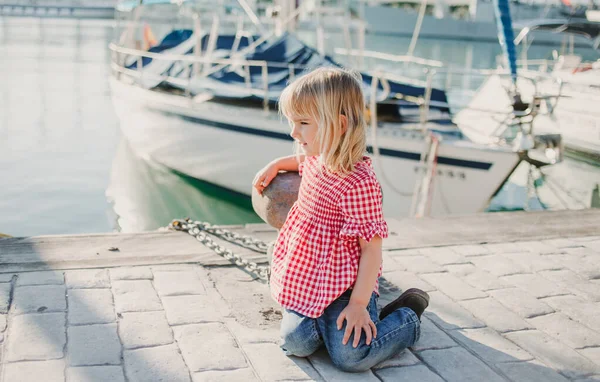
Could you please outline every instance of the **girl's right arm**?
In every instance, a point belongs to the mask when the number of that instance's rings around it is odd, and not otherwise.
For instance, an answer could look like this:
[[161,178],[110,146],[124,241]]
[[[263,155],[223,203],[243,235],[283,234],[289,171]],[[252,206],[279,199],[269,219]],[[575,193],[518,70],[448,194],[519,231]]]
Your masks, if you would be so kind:
[[304,162],[305,156],[303,155],[293,155],[289,156],[278,158],[269,163],[263,169],[258,172],[253,181],[253,185],[257,190],[260,195],[263,191],[277,175],[281,171],[298,171],[300,163]]

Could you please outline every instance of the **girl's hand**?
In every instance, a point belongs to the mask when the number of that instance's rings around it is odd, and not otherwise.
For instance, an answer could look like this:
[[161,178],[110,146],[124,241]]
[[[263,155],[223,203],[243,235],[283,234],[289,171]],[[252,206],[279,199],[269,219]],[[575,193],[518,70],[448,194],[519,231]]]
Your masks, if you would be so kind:
[[277,175],[279,171],[279,167],[274,163],[270,163],[257,173],[253,181],[253,185],[256,189],[261,196],[263,191]]
[[358,304],[350,302],[340,314],[336,322],[338,330],[342,329],[344,320],[346,320],[346,327],[342,343],[346,345],[353,331],[354,333],[353,347],[356,348],[358,346],[363,329],[366,335],[366,344],[370,346],[372,338],[376,338],[377,332],[376,326],[370,317],[369,313],[366,308]]

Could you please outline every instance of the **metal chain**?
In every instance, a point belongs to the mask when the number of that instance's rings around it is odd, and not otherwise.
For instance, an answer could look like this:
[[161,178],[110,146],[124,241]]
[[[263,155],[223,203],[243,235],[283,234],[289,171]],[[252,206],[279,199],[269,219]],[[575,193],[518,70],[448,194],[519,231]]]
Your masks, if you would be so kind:
[[169,224],[169,228],[179,231],[183,231],[193,236],[200,242],[216,253],[229,261],[255,275],[259,278],[268,282],[270,274],[270,268],[267,266],[261,266],[253,262],[247,260],[236,254],[232,251],[214,242],[208,234],[211,234],[234,243],[238,243],[247,248],[255,247],[257,251],[266,254],[269,245],[265,242],[246,235],[241,235],[221,228],[217,228],[205,222],[193,221],[189,218],[184,220],[176,219]]

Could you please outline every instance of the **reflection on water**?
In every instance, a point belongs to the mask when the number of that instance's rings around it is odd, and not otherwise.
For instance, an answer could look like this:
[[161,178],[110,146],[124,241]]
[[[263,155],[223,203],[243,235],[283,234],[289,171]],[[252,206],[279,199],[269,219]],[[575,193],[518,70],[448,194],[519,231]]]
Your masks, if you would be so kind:
[[548,209],[553,210],[596,208],[600,208],[598,200],[598,187],[600,187],[600,164],[593,164],[580,161],[567,157],[564,161],[556,165],[544,167],[541,169],[533,168],[527,163],[521,163],[501,190],[491,201],[488,211],[494,212],[499,211],[510,211],[523,210],[532,211]]
[[105,232],[111,229],[107,216],[108,206],[104,195],[110,163],[114,155],[120,134],[117,119],[112,107],[107,79],[109,72],[109,54],[106,47],[112,36],[111,25],[95,23],[77,23],[70,20],[62,21],[0,18],[0,232],[15,235],[28,235]]
[[166,168],[136,156],[125,139],[122,139],[113,162],[110,178],[110,183],[106,192],[107,197],[112,204],[116,217],[116,229],[125,232],[135,232],[151,230],[167,226],[172,219],[190,217],[196,220],[208,221],[213,224],[238,224],[262,221],[254,212],[249,199],[239,197],[219,188],[192,178],[177,174]]

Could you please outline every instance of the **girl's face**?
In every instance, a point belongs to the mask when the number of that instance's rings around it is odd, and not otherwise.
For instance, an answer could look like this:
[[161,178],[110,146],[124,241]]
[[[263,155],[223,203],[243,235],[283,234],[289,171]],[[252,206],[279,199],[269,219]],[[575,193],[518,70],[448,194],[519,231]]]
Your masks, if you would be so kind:
[[320,149],[319,144],[316,139],[318,128],[318,124],[313,118],[306,116],[293,116],[290,121],[291,122],[292,130],[290,134],[298,143],[305,155],[310,156],[316,156],[320,155]]

